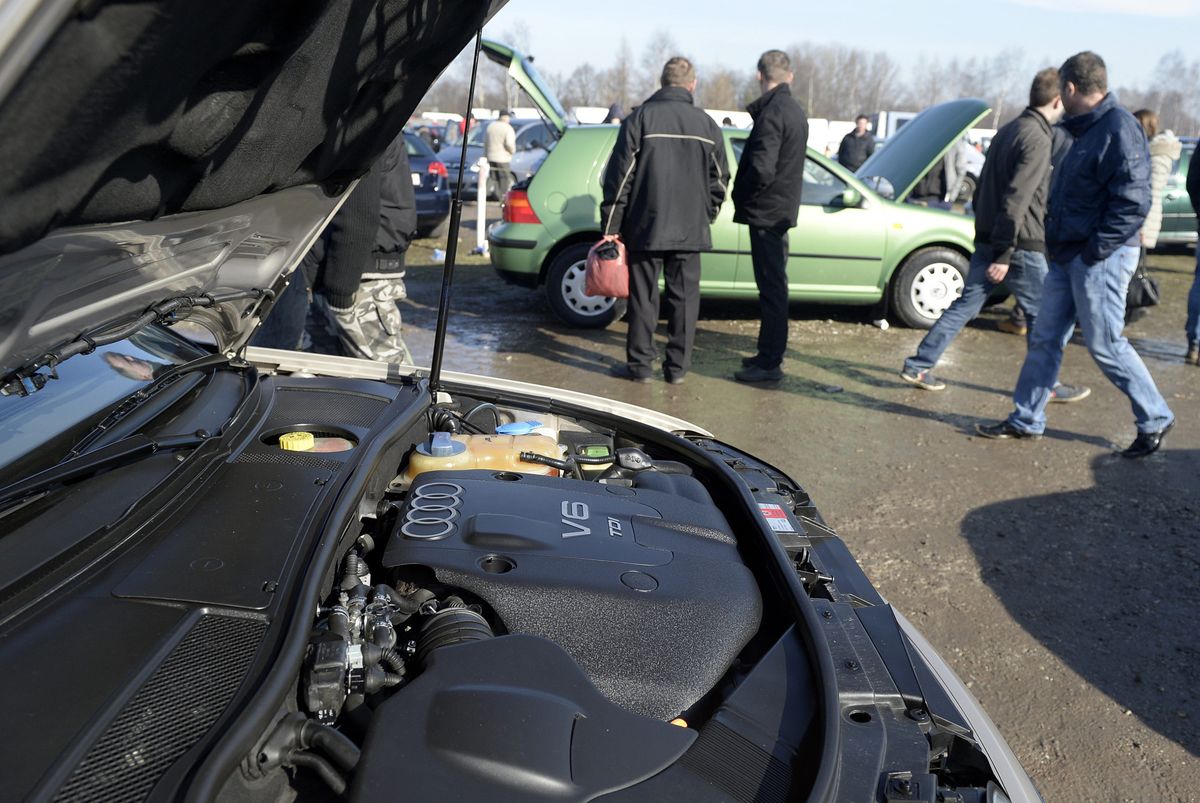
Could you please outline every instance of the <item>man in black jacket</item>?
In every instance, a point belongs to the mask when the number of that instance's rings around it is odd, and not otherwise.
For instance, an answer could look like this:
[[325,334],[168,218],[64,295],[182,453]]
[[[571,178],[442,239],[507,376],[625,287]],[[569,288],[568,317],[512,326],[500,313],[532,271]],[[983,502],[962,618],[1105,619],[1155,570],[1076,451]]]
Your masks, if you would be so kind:
[[[1033,329],[1048,267],[1045,256],[1045,216],[1051,172],[1052,127],[1062,115],[1058,69],[1048,67],[1035,75],[1030,91],[1028,107],[1016,119],[1006,124],[995,135],[974,196],[975,222],[975,246],[963,292],[939,318],[921,342],[915,355],[907,359],[900,375],[903,380],[927,390],[941,390],[946,386],[929,372],[962,328],[981,311],[995,284],[1005,282],[1025,311],[1028,333]],[[1060,384],[1055,387],[1050,401],[1064,402],[1077,401],[1091,394],[1088,388]]]
[[1143,458],[1158,450],[1176,419],[1139,355],[1123,335],[1127,290],[1139,259],[1139,234],[1151,204],[1149,152],[1142,125],[1108,92],[1106,65],[1098,55],[1087,50],[1069,58],[1060,69],[1062,100],[1067,116],[1064,126],[1074,139],[1053,172],[1046,221],[1046,245],[1051,264],[1045,280],[1037,324],[1032,329],[1027,353],[1014,393],[1014,410],[1005,421],[975,427],[981,436],[992,438],[1039,439],[1046,425],[1045,408],[1054,388],[1066,345],[1078,318],[1089,353],[1107,378],[1130,399],[1138,434],[1131,446],[1119,453],[1126,458]]
[[875,152],[875,142],[873,134],[868,130],[869,118],[864,115],[859,115],[855,120],[855,129],[845,135],[840,144],[838,154],[838,162],[852,172],[857,170]]
[[693,104],[696,73],[687,58],[671,58],[663,68],[660,89],[624,119],[605,173],[601,218],[605,240],[621,236],[628,250],[630,282],[626,363],[613,366],[613,376],[648,383],[656,354],[653,339],[659,312],[658,277],[664,272],[668,311],[668,343],[663,368],[665,380],[679,385],[689,369],[699,307],[700,252],[712,250],[710,227],[724,200],[729,174],[722,133],[712,119]]
[[757,67],[762,96],[746,108],[755,122],[740,159],[732,193],[735,206],[734,222],[748,224],[755,279],[759,293],[761,321],[756,355],[743,359],[743,370],[735,372],[735,379],[744,382],[770,382],[782,379],[781,365],[786,348],[788,323],[788,284],[786,271],[788,252],[788,230],[796,226],[801,196],[808,135],[808,122],[804,111],[792,97],[789,85],[793,77],[788,56],[780,50],[769,50],[760,57]]

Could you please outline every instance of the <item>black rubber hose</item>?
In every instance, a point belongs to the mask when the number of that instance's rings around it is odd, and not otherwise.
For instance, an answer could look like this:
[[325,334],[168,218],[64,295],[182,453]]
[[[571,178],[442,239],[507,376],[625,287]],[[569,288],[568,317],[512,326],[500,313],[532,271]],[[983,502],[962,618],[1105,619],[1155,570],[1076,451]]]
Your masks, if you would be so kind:
[[393,615],[392,620],[394,624],[399,624],[418,611],[421,605],[435,596],[432,592],[426,589],[418,589],[410,595],[402,595],[390,586],[380,584],[376,589],[376,593],[383,592],[397,608],[397,614]]
[[354,770],[360,760],[360,750],[349,738],[335,729],[311,720],[306,720],[301,728],[299,741],[302,748],[307,749],[316,748],[331,759],[338,768],[348,773]]
[[346,641],[350,641],[350,636],[348,612],[339,605],[329,615],[329,631],[341,637]]
[[522,462],[544,465],[554,468],[564,473],[569,472],[577,479],[581,480],[583,479],[581,471],[577,463],[572,459],[560,460],[531,452],[521,452],[519,456]]
[[393,648],[383,648],[381,651],[380,662],[387,667],[396,675],[401,676],[406,672],[404,661],[400,653]]
[[345,793],[347,786],[345,778],[340,775],[328,761],[317,755],[296,751],[289,756],[289,761],[294,767],[310,769],[317,773],[326,784],[340,798]]
[[364,572],[365,563],[359,555],[354,551],[349,551],[344,560],[341,586],[342,590],[348,590],[355,587],[361,583],[361,578]]
[[614,463],[616,459],[613,455],[603,456],[572,455],[570,459],[575,462],[582,465],[605,465]]

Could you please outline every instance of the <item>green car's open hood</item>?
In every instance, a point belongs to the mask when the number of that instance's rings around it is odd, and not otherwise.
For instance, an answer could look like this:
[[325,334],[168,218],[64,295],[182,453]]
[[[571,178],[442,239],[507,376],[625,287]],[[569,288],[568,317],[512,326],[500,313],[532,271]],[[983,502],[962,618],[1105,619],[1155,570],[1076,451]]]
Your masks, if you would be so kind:
[[943,103],[929,108],[908,122],[879,149],[854,174],[873,188],[880,186],[879,178],[886,179],[894,189],[894,200],[903,201],[919,181],[945,154],[956,141],[991,111],[988,104],[978,99],[963,99]]
[[512,47],[485,38],[482,43],[483,52],[492,61],[505,68],[510,76],[525,92],[537,107],[558,136],[562,134],[566,126],[566,112],[534,67],[531,59]]

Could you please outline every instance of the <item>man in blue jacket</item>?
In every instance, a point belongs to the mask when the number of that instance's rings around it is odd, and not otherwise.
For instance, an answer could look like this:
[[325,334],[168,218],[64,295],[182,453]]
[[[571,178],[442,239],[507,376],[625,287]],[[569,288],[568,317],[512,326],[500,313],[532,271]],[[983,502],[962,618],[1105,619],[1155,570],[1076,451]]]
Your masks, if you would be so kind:
[[1045,428],[1045,409],[1056,383],[1064,349],[1078,317],[1090,355],[1107,378],[1130,398],[1138,434],[1132,445],[1119,454],[1136,459],[1157,451],[1175,419],[1138,354],[1122,334],[1127,288],[1138,263],[1140,230],[1151,204],[1149,153],[1145,135],[1138,121],[1108,92],[1106,67],[1099,55],[1086,51],[1069,58],[1060,69],[1063,104],[1068,116],[1063,125],[1075,140],[1054,172],[1046,221],[1046,240],[1050,260],[1040,310],[1014,394],[1015,409],[1005,421],[976,427],[981,435],[991,438],[1040,438]]

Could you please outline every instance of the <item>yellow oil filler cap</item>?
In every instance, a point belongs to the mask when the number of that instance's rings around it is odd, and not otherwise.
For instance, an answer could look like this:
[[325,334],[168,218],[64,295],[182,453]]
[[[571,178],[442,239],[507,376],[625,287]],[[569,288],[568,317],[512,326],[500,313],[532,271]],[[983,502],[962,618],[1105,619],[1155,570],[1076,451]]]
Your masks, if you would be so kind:
[[315,446],[315,438],[313,434],[309,432],[290,432],[284,434],[279,437],[279,445],[281,449],[288,451],[307,451],[312,450]]

